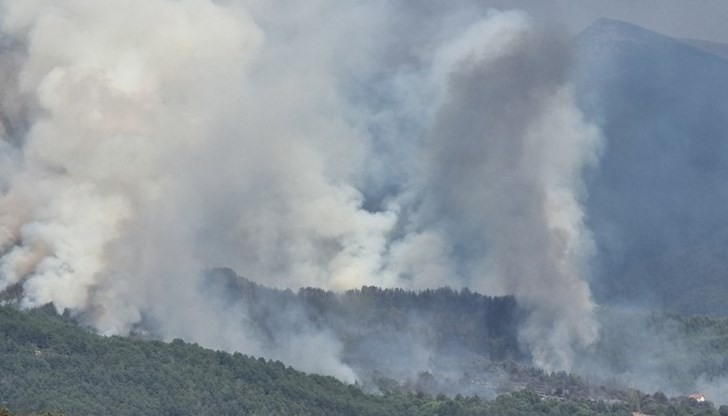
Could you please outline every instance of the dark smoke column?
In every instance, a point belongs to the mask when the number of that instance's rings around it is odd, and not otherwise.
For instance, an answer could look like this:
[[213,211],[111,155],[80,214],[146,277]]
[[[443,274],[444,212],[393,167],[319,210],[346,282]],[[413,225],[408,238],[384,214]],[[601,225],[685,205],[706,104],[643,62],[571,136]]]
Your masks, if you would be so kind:
[[515,13],[494,14],[475,26],[450,48],[446,88],[430,134],[427,150],[433,211],[452,240],[455,254],[466,267],[471,286],[485,290],[512,293],[531,312],[521,335],[533,356],[534,363],[548,370],[569,369],[576,349],[591,345],[599,335],[587,278],[588,262],[594,251],[591,236],[585,225],[581,202],[583,195],[581,176],[584,169],[597,161],[599,137],[595,129],[585,123],[575,104],[567,80],[569,60],[568,45],[534,28],[523,15]]

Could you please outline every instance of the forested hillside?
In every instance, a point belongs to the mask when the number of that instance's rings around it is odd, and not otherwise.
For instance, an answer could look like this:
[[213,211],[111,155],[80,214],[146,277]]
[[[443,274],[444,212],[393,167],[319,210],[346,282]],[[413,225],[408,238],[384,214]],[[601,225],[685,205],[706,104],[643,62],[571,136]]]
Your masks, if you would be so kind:
[[382,289],[371,286],[339,293],[313,288],[301,288],[297,293],[267,288],[237,275],[229,269],[217,269],[210,273],[206,289],[212,299],[223,299],[245,311],[249,320],[265,343],[273,348],[304,327],[314,327],[316,333],[331,333],[336,342],[341,343],[343,360],[361,373],[369,374],[373,371],[387,371],[389,376],[401,378],[441,366],[453,369],[452,362],[443,363],[448,357],[520,361],[528,358],[519,347],[518,336],[519,322],[522,315],[513,297],[489,297],[465,289],[458,291],[446,288],[416,292],[399,289]]
[[241,355],[209,350],[178,340],[168,343],[118,337],[100,337],[80,328],[66,317],[58,316],[51,307],[25,312],[4,305],[0,310],[0,405],[3,416],[10,414],[9,409],[20,415],[52,410],[70,415],[265,415],[276,414],[299,415],[605,415],[629,415],[633,409],[656,414],[687,415],[719,415],[711,403],[699,404],[686,398],[668,399],[662,394],[646,395],[636,391],[622,393],[624,399],[611,401],[547,398],[527,390],[499,396],[496,400],[486,401],[474,396],[451,398],[393,391],[374,395],[364,393],[357,385],[346,385],[331,377],[304,374],[280,363]]
[[[340,344],[342,362],[355,370],[360,381],[367,384],[378,380],[408,391],[422,391],[433,394],[476,394],[482,397],[494,397],[501,392],[527,388],[547,395],[559,390],[569,391],[569,397],[614,397],[577,382],[549,378],[541,371],[529,369],[532,361],[519,345],[519,334],[524,313],[512,297],[489,297],[465,289],[458,291],[446,288],[418,292],[370,287],[339,293],[306,287],[296,292],[271,289],[252,282],[227,269],[218,269],[210,272],[208,289],[212,298],[222,298],[246,312],[249,323],[271,348],[288,341],[288,335],[306,327],[314,327],[316,332],[329,334],[331,343]],[[654,313],[625,308],[603,307],[598,309],[597,317],[601,327],[600,338],[592,348],[579,352],[572,370],[587,377],[614,381],[614,387],[623,388],[629,386],[660,390],[678,395],[709,388],[716,391],[721,379],[728,375],[728,320]]]

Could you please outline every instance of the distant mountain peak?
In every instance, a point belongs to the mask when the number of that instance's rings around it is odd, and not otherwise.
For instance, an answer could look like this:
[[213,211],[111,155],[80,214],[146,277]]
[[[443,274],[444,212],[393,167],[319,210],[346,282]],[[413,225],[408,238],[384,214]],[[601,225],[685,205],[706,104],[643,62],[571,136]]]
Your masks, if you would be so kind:
[[594,22],[589,27],[604,29],[612,28],[622,30],[649,31],[637,25],[624,21],[616,19],[605,17],[600,17]]
[[694,59],[698,60],[706,59],[723,61],[728,59],[728,45],[709,41],[693,39],[682,39],[671,37],[631,23],[615,19],[602,17],[595,21],[581,32],[575,39],[575,45],[583,58],[599,60],[616,52],[628,49],[639,50],[650,54],[661,53],[669,51],[668,55],[680,53],[692,54]]
[[626,44],[635,46],[649,43],[662,42],[668,41],[673,42],[672,38],[630,23],[615,19],[602,17],[597,20],[581,32],[576,38],[576,42],[579,47],[588,49],[591,53],[605,52]]

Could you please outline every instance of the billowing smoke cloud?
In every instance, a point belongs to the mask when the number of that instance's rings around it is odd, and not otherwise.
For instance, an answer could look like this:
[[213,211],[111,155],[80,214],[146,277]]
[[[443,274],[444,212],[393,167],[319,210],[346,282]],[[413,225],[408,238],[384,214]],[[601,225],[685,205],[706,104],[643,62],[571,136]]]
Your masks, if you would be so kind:
[[176,272],[196,270],[197,263],[188,243],[190,231],[185,222],[180,176],[213,131],[221,114],[213,106],[230,107],[239,87],[227,80],[240,77],[263,36],[248,18],[205,2],[106,2],[72,1],[60,7],[49,1],[5,3],[4,30],[25,42],[28,55],[16,80],[30,110],[30,129],[22,139],[22,160],[2,200],[3,286],[23,282],[27,307],[53,301],[59,309],[94,310],[95,323],[106,332],[125,332],[140,318],[134,297],[156,292],[153,286],[185,279]]
[[395,4],[345,5],[323,1],[297,6],[266,2],[235,3],[204,0],[71,0],[62,4],[49,0],[5,0],[1,28],[13,40],[3,72],[6,112],[0,207],[0,290],[21,284],[26,308],[53,302],[58,309],[69,309],[104,333],[127,333],[143,322],[151,322],[165,338],[180,337],[209,346],[283,358],[305,370],[324,372],[352,381],[354,374],[338,360],[337,340],[304,323],[285,325],[299,329],[272,352],[245,322],[245,305],[229,305],[201,295],[205,268],[223,265],[274,287],[317,286],[340,289],[366,284],[417,287],[460,285],[514,294],[531,312],[522,336],[537,364],[550,369],[569,369],[574,349],[589,345],[597,336],[587,279],[587,265],[593,250],[580,207],[582,170],[596,162],[597,133],[582,121],[568,85],[568,46],[532,24],[523,14],[492,12],[479,22],[460,12],[432,18],[419,35],[387,43],[391,34],[404,32],[393,19],[416,23]]
[[597,339],[597,330],[587,281],[589,260],[593,252],[593,244],[586,228],[580,203],[583,193],[580,177],[583,170],[597,161],[598,135],[596,130],[584,122],[573,101],[573,95],[567,84],[568,48],[559,40],[535,29],[520,14],[499,14],[474,26],[446,51],[458,53],[458,60],[453,64],[443,105],[437,114],[428,145],[431,182],[429,191],[435,200],[435,217],[455,240],[457,254],[469,262],[470,286],[492,292],[513,293],[531,312],[522,334],[537,364],[549,369],[569,369],[575,347],[588,346]]

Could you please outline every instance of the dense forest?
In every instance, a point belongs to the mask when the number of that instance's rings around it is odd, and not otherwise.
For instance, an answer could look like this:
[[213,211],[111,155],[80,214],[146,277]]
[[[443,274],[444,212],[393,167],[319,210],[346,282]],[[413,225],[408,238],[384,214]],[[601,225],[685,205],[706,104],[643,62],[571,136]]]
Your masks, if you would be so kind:
[[[12,306],[2,306],[0,313],[0,415],[29,415],[52,411],[70,415],[260,415],[281,414],[316,415],[630,415],[633,410],[653,414],[682,415],[728,415],[728,408],[717,409],[710,402],[698,403],[685,397],[669,399],[662,393],[647,395],[635,390],[616,393],[622,398],[611,400],[591,400],[548,396],[527,390],[503,394],[494,400],[485,400],[475,396],[428,395],[423,392],[414,393],[394,387],[375,394],[367,394],[357,385],[347,385],[331,377],[305,374],[278,362],[243,355],[210,350],[178,340],[169,343],[120,337],[101,337],[79,327],[68,316],[59,316],[52,307],[23,312]],[[574,377],[564,374],[548,376],[555,380]]]
[[[157,415],[214,414],[371,414],[384,415],[535,414],[630,414],[633,410],[651,414],[718,414],[712,403],[699,404],[683,396],[696,388],[695,379],[718,379],[728,372],[728,320],[650,313],[610,308],[601,308],[602,337],[593,350],[584,354],[577,365],[587,377],[562,372],[550,373],[529,366],[529,358],[519,346],[518,331],[524,313],[512,297],[488,297],[465,289],[458,291],[447,288],[417,292],[369,287],[338,293],[307,287],[297,291],[272,289],[244,279],[226,268],[211,271],[203,289],[210,295],[234,305],[244,305],[246,317],[270,346],[287,341],[286,335],[306,327],[333,334],[343,347],[341,358],[357,372],[358,381],[350,386],[332,377],[303,373],[275,360],[208,350],[178,339],[168,344],[155,339],[153,325],[142,326],[130,337],[101,337],[88,328],[83,328],[68,314],[59,315],[51,305],[22,313],[13,305],[11,293],[6,293],[6,306],[0,308],[0,404],[22,415],[50,410],[72,414]],[[641,379],[619,378],[623,373],[659,378],[659,383],[650,384]],[[651,395],[626,387],[632,385],[665,390],[673,399],[658,391]],[[415,348],[426,349],[425,359],[412,357]],[[659,351],[660,360],[644,360]],[[595,375],[584,361],[599,369]]]
[[[280,342],[287,342],[287,338],[278,340],[305,327],[314,327],[316,332],[327,331],[333,334],[342,345],[344,361],[362,373],[386,369],[391,376],[402,377],[437,366],[437,362],[453,357],[487,358],[493,360],[528,360],[526,354],[519,348],[518,335],[519,323],[523,316],[512,296],[500,297],[485,296],[466,289],[458,291],[447,288],[415,292],[401,289],[384,289],[368,286],[342,293],[337,293],[316,288],[302,288],[296,293],[289,290],[276,290],[257,284],[237,275],[229,269],[217,269],[210,272],[206,287],[211,299],[224,299],[246,311],[248,318],[265,342],[273,347]],[[413,356],[412,347],[417,347],[421,352],[418,357]],[[454,363],[448,362],[446,367],[451,368]]]
[[[355,369],[365,386],[377,380],[394,380],[397,385],[434,394],[473,394],[491,398],[503,392],[525,387],[549,395],[552,383],[530,368],[530,357],[519,344],[519,330],[525,313],[512,297],[489,297],[464,289],[458,291],[448,288],[419,291],[365,287],[340,293],[313,288],[303,288],[297,291],[271,289],[238,276],[229,269],[216,269],[211,272],[205,288],[212,298],[223,299],[246,311],[248,319],[270,346],[289,341],[287,335],[307,327],[330,334],[341,344],[343,362]],[[599,341],[589,350],[581,351],[574,363],[574,372],[616,387],[642,386],[654,390],[663,389],[677,395],[703,389],[700,383],[709,384],[728,375],[728,320],[700,317],[689,317],[614,307],[602,307],[596,311],[601,328]],[[574,385],[567,389],[572,397],[604,396],[589,388]]]

